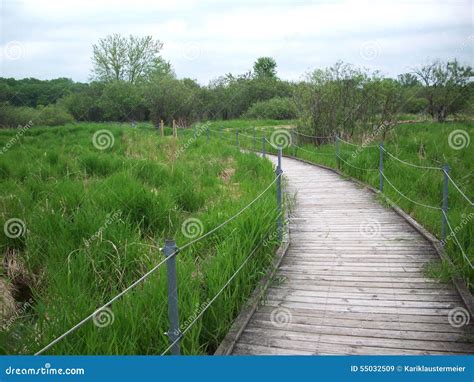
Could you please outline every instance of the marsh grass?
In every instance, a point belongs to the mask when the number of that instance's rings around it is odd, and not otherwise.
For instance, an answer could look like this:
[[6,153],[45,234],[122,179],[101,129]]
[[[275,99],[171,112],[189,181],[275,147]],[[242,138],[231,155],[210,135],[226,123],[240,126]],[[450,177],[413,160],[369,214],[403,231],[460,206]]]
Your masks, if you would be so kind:
[[[0,171],[2,183],[0,205],[2,223],[13,217],[22,219],[27,231],[19,238],[10,238],[2,231],[0,242],[2,254],[15,251],[24,263],[30,281],[23,296],[17,297],[18,304],[33,297],[33,307],[0,332],[0,340],[3,354],[32,354],[40,349],[125,288],[164,258],[159,249],[165,238],[175,238],[179,247],[192,240],[182,232],[182,223],[190,217],[202,221],[204,234],[243,208],[274,180],[272,164],[253,155],[243,154],[230,145],[208,144],[201,138],[176,155],[183,140],[170,138],[171,130],[166,127],[164,139],[150,124],[139,124],[136,130],[125,124],[77,124],[59,127],[31,129],[1,157]],[[180,318],[182,324],[191,320],[220,289],[253,250],[275,229],[276,209],[275,191],[273,186],[261,199],[239,217],[211,235],[180,252],[177,258]],[[50,349],[49,354],[160,354],[168,345],[166,270],[164,266],[145,281],[112,305],[113,323],[101,328],[89,322]],[[276,242],[266,246],[260,245],[256,253],[232,282],[183,338],[181,345],[184,354],[209,354],[216,349],[241,307],[271,262]],[[92,143],[93,133],[105,128],[113,134],[114,146],[99,151]],[[15,134],[15,130],[1,130],[0,146],[4,146]],[[16,288],[15,280],[4,265],[0,276]],[[191,137],[193,132],[182,130],[182,138]]]

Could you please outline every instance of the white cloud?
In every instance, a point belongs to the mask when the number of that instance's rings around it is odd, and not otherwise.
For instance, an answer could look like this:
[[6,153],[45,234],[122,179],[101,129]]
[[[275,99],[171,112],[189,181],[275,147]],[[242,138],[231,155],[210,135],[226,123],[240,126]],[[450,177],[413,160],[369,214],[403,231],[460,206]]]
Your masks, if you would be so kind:
[[[257,56],[270,55],[277,59],[280,76],[295,80],[308,69],[332,64],[340,59],[395,75],[430,58],[448,59],[455,56],[464,61],[472,61],[472,10],[470,0],[382,1],[256,1],[246,0],[227,2],[187,0],[174,2],[145,0],[124,1],[98,0],[93,2],[48,0],[4,0],[2,11],[2,52],[10,41],[19,41],[25,48],[24,56],[14,61],[8,60],[2,53],[2,76],[53,78],[59,76],[71,77],[76,80],[87,80],[90,73],[91,45],[106,34],[116,33],[141,35],[150,34],[164,42],[163,56],[170,60],[179,76],[196,78],[203,83],[227,72],[240,73],[250,69]],[[360,51],[371,45],[377,45],[377,56],[369,58]]]

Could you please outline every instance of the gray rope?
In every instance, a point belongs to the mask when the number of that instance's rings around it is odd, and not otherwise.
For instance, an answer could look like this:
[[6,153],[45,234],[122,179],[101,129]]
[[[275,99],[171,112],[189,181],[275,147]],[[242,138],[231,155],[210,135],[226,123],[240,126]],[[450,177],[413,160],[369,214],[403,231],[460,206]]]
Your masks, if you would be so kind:
[[442,210],[441,208],[433,206],[423,204],[415,201],[409,198],[396,188],[388,179],[383,172],[381,173],[383,177],[392,188],[400,195],[411,202],[420,206],[436,210]]
[[474,267],[470,260],[465,253],[455,234],[453,229],[452,228],[447,215],[443,209],[442,212],[446,220],[448,226],[450,230],[455,242],[459,248],[464,258],[472,269],[474,269]]
[[334,136],[314,136],[301,133],[296,130],[294,130],[295,134],[306,137],[310,138],[323,139],[334,139]]
[[39,355],[43,353],[68,335],[76,330],[115,301],[124,295],[133,288],[144,280],[153,273],[163,264],[170,258],[175,255],[178,251],[178,250],[168,257],[163,260],[124,290],[110,300],[78,323],[70,329],[55,339],[36,353],[34,355]]
[[391,157],[396,160],[406,165],[417,168],[424,169],[438,170],[442,170],[442,168],[440,167],[422,166],[413,164],[402,160],[392,154],[384,148],[382,146],[382,150],[386,153]]
[[445,172],[445,173],[449,179],[462,196],[468,201],[471,206],[474,205],[474,204],[464,193],[457,185],[454,181],[450,176],[448,172]]
[[358,167],[344,160],[340,155],[336,154],[336,156],[346,164],[356,169],[362,170],[365,171],[377,171],[380,169],[368,168],[364,168]]
[[349,142],[339,137],[337,137],[337,139],[347,144],[358,147],[370,148],[379,147],[378,145],[365,145],[363,144],[361,145]]

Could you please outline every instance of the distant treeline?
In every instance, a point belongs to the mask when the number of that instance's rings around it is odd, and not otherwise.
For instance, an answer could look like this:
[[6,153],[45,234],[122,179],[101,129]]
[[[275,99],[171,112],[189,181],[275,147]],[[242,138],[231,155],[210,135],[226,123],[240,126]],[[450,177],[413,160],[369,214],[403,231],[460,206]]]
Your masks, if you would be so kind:
[[93,48],[93,80],[89,83],[80,83],[64,78],[43,81],[31,78],[19,80],[0,78],[0,127],[14,127],[26,125],[31,119],[35,125],[55,125],[73,121],[151,121],[157,125],[161,119],[168,123],[174,119],[185,127],[199,120],[245,118],[297,119],[301,127],[317,134],[339,131],[350,136],[359,128],[365,129],[393,120],[400,113],[417,114],[424,113],[442,122],[449,116],[461,113],[472,114],[474,101],[473,71],[471,67],[462,65],[455,60],[448,62],[437,62],[417,68],[394,79],[340,62],[331,67],[307,73],[303,80],[291,82],[278,79],[275,60],[270,57],[262,57],[256,60],[251,71],[240,75],[226,74],[203,86],[191,78],[177,79],[170,64],[159,56],[163,44],[149,37],[125,37],[113,35],[100,40]]

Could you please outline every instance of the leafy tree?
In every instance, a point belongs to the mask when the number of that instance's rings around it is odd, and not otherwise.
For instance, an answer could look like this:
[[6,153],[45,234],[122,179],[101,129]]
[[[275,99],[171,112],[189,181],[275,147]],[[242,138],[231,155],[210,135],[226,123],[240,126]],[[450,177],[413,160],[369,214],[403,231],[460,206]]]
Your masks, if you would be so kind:
[[254,77],[256,78],[263,79],[261,78],[273,79],[277,78],[276,73],[276,69],[277,65],[275,60],[270,57],[260,57],[255,62],[253,67]]
[[131,35],[127,38],[117,34],[113,34],[99,40],[99,43],[93,45],[93,71],[95,79],[106,82],[122,80],[134,83],[144,79],[148,79],[154,72],[169,72],[171,69],[169,63],[165,62],[160,55],[162,47],[162,43],[151,36],[137,37]]
[[432,117],[441,122],[446,120],[447,116],[455,113],[461,110],[467,103],[473,88],[469,86],[470,80],[474,73],[470,66],[461,66],[456,60],[443,63],[437,61],[428,65],[423,66],[414,70],[414,74],[423,85],[422,94],[428,103],[428,111]]

